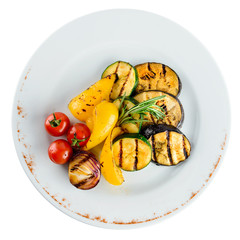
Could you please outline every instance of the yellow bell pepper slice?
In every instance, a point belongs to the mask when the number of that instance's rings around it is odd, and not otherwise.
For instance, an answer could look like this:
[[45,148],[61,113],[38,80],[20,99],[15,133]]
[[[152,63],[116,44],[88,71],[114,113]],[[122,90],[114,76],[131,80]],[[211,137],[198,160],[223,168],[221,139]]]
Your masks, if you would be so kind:
[[109,96],[113,85],[115,80],[116,80],[116,74],[112,74],[100,80],[93,85],[89,88],[77,96],[72,99],[69,104],[68,107],[73,116],[77,118],[78,120],[86,122],[86,120],[90,117],[91,117],[93,111],[96,105],[100,103],[101,101],[105,100],[109,101]]
[[100,157],[104,143],[104,140],[103,142],[92,148],[90,151],[92,153],[96,156],[97,159],[100,159]]
[[122,129],[119,127],[115,127],[112,132],[107,138],[102,149],[101,155],[100,156],[101,172],[104,177],[110,184],[115,185],[121,185],[124,181],[124,180],[121,169],[118,167],[117,167],[113,158],[112,146],[112,140],[118,136],[119,135],[123,133]]
[[86,121],[86,124],[92,133],[94,124],[93,117],[92,115],[89,117],[88,118]]
[[104,141],[111,132],[112,130],[115,126],[117,122],[118,118],[118,110],[115,104],[105,101],[104,101],[96,105],[96,106],[93,112],[93,129],[89,140],[87,144],[83,149],[88,150],[94,147]]

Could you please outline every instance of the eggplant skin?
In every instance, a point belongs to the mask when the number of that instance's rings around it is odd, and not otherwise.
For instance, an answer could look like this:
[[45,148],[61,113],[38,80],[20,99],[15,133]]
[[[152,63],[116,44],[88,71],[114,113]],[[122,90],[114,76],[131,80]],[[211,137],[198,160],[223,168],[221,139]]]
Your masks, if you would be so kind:
[[136,93],[139,93],[144,91],[153,90],[159,90],[174,95],[172,96],[176,96],[180,93],[182,86],[180,79],[176,72],[168,66],[164,64],[153,62],[149,62],[141,64],[140,64],[136,66],[135,67],[138,73],[139,78],[139,82],[137,87],[136,89]]
[[164,125],[151,125],[146,127],[141,131],[142,135],[146,137],[151,144],[153,153],[152,156],[152,161],[158,165],[162,165],[169,166],[176,165],[181,162],[185,160],[190,156],[191,146],[190,142],[184,134],[178,129],[172,126]]
[[168,125],[164,124],[161,124],[157,125],[150,125],[145,127],[141,130],[141,134],[148,139],[153,135],[154,135],[161,132],[168,131],[174,131],[178,133],[183,134],[178,128]]

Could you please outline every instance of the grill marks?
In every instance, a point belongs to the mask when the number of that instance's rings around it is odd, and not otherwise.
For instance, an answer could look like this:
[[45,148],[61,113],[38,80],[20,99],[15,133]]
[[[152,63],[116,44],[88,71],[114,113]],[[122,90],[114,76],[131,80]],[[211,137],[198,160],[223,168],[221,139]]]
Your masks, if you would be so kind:
[[136,147],[135,148],[135,158],[134,169],[137,170],[138,158],[138,141],[139,140],[135,139],[135,143]]
[[80,165],[81,166],[84,162],[88,161],[89,157],[89,155],[85,154],[81,156],[82,158],[82,160],[78,163],[73,166],[70,170],[70,172],[72,172],[78,169]]
[[146,74],[147,75],[142,76],[141,79],[144,80],[150,80],[150,76]]
[[[166,115],[167,115],[167,105],[166,107],[165,103],[163,103],[159,106],[162,107]],[[159,104],[158,103],[158,105],[159,105]]]
[[179,100],[168,94],[164,92],[155,90],[153,91],[145,91],[138,94],[133,98],[137,100],[137,101],[142,102],[150,99],[156,97],[164,95],[166,97],[156,102],[158,106],[162,106],[165,110],[165,117],[162,119],[158,119],[153,116],[152,117],[149,113],[144,119],[150,120],[148,121],[150,122],[145,122],[144,121],[143,126],[145,126],[153,124],[164,124],[171,125],[175,127],[177,127],[182,120],[183,119],[183,115],[184,113]]
[[117,74],[118,69],[120,64],[120,61],[118,61],[118,63],[116,69],[114,73]]
[[155,124],[156,124],[155,121],[155,120],[152,114],[149,114],[152,122]]
[[108,66],[105,70],[102,75],[102,79],[103,78],[107,76],[111,76],[113,73],[116,77],[115,81],[111,90],[110,96],[111,100],[114,100],[126,93],[126,96],[130,96],[131,94],[135,89],[138,83],[138,80],[137,73],[134,67],[130,64],[126,62],[120,61],[116,61],[116,62]]
[[[119,61],[116,67],[114,74],[116,74],[116,78],[114,82],[115,83],[119,80],[119,76],[118,76],[117,72],[120,65],[120,61]],[[112,94],[112,90],[113,90],[112,88],[111,92]]]
[[119,158],[119,167],[122,167],[122,161],[123,153],[123,149],[122,138],[119,143],[120,145]]
[[188,157],[187,150],[186,152],[185,139],[183,135],[182,136],[182,143],[183,149],[183,153],[186,159]]
[[[152,72],[151,65],[152,64],[148,63],[148,69],[150,73],[151,73],[150,78],[155,79],[156,75],[156,74],[153,70]],[[152,81],[150,79],[149,84],[149,90],[154,89],[154,87],[152,87],[152,83],[151,85]]]
[[[151,89],[151,81],[149,81],[149,83],[148,86],[149,84],[148,88]],[[148,70],[151,71],[150,68],[150,64],[148,62]]]
[[179,92],[181,87],[181,83],[177,74],[169,67],[163,64],[159,63],[152,62],[148,62],[146,63],[140,64],[135,67],[138,73],[139,79],[139,84],[144,85],[144,88],[140,86],[136,88],[136,92],[139,93],[143,91],[144,90],[157,90],[164,91],[164,92],[172,94],[173,96],[177,96]]
[[143,79],[141,80],[148,80],[149,82],[149,90],[153,89],[152,88],[151,83],[151,79],[155,79],[156,78],[156,74],[151,68],[151,63],[147,63],[147,72],[139,78]]
[[156,155],[155,144],[155,138],[153,134],[151,138],[151,143],[153,154],[153,159],[156,163],[157,161]]
[[153,79],[156,77],[156,73],[152,70],[151,65],[149,62],[147,67],[149,72],[149,77]]
[[69,164],[68,171],[69,179],[71,184],[80,189],[89,189],[93,187],[99,182],[100,176],[100,164],[96,159],[93,154],[90,153],[85,151],[78,151],[78,152],[74,154],[72,159]]
[[162,103],[161,106],[159,103],[156,105],[160,105],[160,107],[162,107],[164,111],[165,117],[165,122],[167,119],[170,123],[171,126],[171,122],[168,117],[168,110],[166,105],[164,104],[166,103]]
[[165,103],[163,103],[159,106],[161,107],[165,110],[163,111],[167,111],[167,105],[166,107]]
[[[155,121],[154,116],[152,114],[148,113],[150,117],[152,122],[154,123],[152,124],[156,124]],[[146,95],[146,100],[149,100],[150,98],[147,93]]]
[[164,129],[164,125],[161,126],[163,126],[160,132],[153,132],[153,135],[148,135],[150,143],[151,143],[152,149],[153,154],[152,159],[155,163],[163,165],[175,165],[182,161],[186,160],[190,154],[191,148],[191,146],[187,138],[178,130],[170,130]]
[[168,158],[169,158],[170,165],[173,165],[173,163],[171,151],[171,146],[170,142],[169,131],[166,131],[166,135],[167,145]]
[[141,169],[147,166],[151,160],[152,152],[151,144],[149,143],[145,137],[137,133],[127,133],[129,134],[124,134],[119,136],[113,140],[113,146],[112,144],[113,153],[113,157],[116,163],[116,165],[126,171],[136,171]]
[[90,174],[92,175],[89,175],[89,177],[76,184],[72,184],[77,188],[78,188],[83,185],[91,179],[95,177],[94,174]]
[[163,63],[162,65],[162,72],[164,77],[166,77],[166,67]]
[[126,85],[128,81],[128,77],[129,78],[131,71],[134,69],[131,67],[125,81],[123,84],[119,94],[119,96],[122,96],[123,94],[124,88],[125,90],[125,85]]

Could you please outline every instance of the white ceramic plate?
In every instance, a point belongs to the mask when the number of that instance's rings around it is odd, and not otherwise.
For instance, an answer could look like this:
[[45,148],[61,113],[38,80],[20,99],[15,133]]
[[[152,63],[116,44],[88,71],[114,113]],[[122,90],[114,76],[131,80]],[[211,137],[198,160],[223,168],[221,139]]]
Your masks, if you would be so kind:
[[[13,133],[16,149],[21,163],[27,175],[37,189],[47,200],[64,213],[80,221],[96,226],[108,228],[127,228],[141,226],[159,221],[178,212],[182,209],[205,189],[222,160],[225,146],[228,140],[230,125],[230,117],[229,104],[225,83],[215,62],[203,45],[188,32],[177,24],[155,14],[134,10],[111,10],[94,13],[80,18],[66,25],[52,35],[36,52],[30,60],[22,74],[16,92],[13,111]],[[49,143],[54,140],[45,132],[44,121],[46,116],[55,111],[62,111],[71,117],[72,124],[77,121],[71,115],[67,107],[70,99],[100,79],[101,74],[105,67],[117,60],[127,61],[134,65],[149,61],[161,62],[168,65],[176,71],[182,80],[182,90],[179,98],[184,108],[185,114],[185,120],[181,129],[193,144],[190,159],[174,167],[157,166],[153,164],[138,172],[124,172],[125,183],[121,186],[113,186],[107,183],[103,177],[97,187],[88,191],[79,190],[72,186],[68,179],[67,166],[54,165],[48,158],[47,151]]]

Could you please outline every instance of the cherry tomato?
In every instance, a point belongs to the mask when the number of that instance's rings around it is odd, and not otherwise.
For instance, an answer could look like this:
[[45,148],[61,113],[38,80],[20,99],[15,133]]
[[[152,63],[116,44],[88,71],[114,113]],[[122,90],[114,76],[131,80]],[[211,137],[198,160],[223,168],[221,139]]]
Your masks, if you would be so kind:
[[72,147],[76,147],[78,148],[86,145],[88,141],[91,134],[90,130],[89,129],[86,125],[81,123],[76,123],[78,124],[75,124],[68,130],[67,137],[68,142],[70,143]]
[[66,133],[69,128],[70,124],[70,121],[68,117],[63,113],[59,112],[54,112],[56,113],[51,114],[46,118],[45,122],[45,126],[46,130],[50,135],[55,136],[61,136]]
[[70,160],[71,156],[72,158],[73,152],[72,148],[70,145],[66,140],[60,139],[51,143],[48,149],[48,154],[51,161],[57,164],[63,164]]

